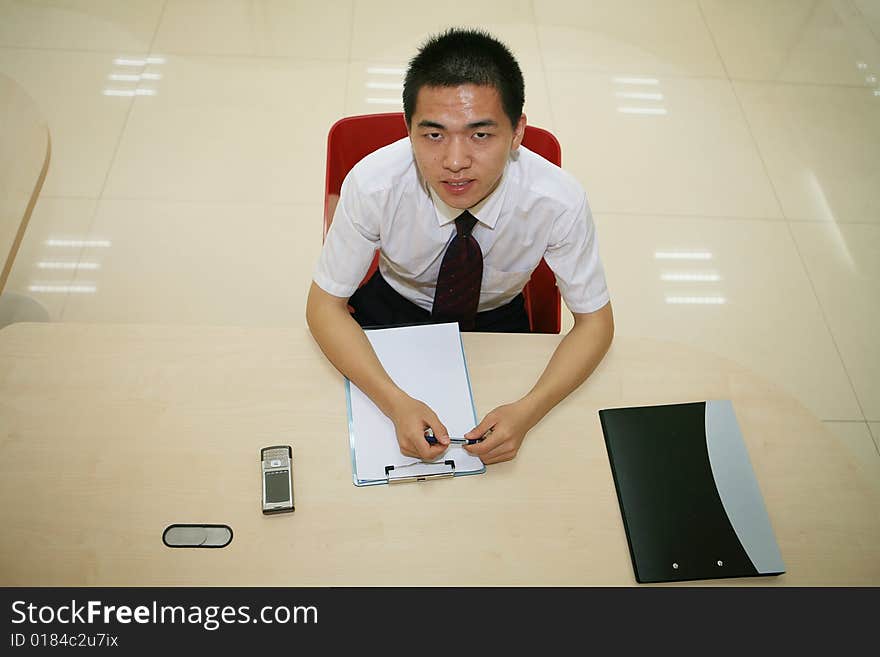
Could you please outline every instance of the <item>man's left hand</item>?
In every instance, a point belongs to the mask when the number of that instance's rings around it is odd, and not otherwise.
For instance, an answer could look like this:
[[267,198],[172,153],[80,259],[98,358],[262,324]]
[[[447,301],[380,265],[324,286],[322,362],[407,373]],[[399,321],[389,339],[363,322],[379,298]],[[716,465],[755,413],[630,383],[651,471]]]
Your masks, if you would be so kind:
[[536,423],[532,411],[524,400],[519,401],[497,407],[485,416],[478,426],[464,435],[466,439],[484,438],[483,442],[465,446],[466,452],[479,457],[486,465],[512,460],[517,454],[527,433]]

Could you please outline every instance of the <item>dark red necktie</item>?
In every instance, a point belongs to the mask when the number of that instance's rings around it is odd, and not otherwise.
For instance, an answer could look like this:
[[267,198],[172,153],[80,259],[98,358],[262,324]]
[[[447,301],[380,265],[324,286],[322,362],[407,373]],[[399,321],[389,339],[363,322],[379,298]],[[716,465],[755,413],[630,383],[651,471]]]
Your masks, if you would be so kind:
[[483,256],[479,245],[471,233],[477,219],[466,210],[456,220],[457,235],[450,242],[444,255],[439,271],[432,312],[432,320],[439,322],[459,322],[461,330],[473,330],[475,316],[478,308],[483,268]]

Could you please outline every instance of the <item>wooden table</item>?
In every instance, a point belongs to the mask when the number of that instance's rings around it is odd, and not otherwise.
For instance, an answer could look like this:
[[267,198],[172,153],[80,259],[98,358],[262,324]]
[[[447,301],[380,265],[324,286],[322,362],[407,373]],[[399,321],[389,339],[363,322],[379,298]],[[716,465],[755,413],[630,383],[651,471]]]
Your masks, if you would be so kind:
[[[729,361],[681,345],[645,340],[618,339],[592,378],[533,429],[515,461],[488,467],[487,474],[419,484],[357,488],[352,484],[343,381],[304,330],[50,324],[14,324],[0,334],[0,586],[269,585],[627,585],[635,583],[597,411],[604,407],[732,398],[788,572],[780,577],[711,581],[715,585],[880,585],[880,496],[861,477],[843,448],[803,406],[769,383]],[[532,386],[560,336],[467,334],[464,340],[478,413],[515,398]],[[295,514],[265,518],[260,511],[259,448],[280,442],[294,445]],[[169,549],[160,540],[167,524],[188,522],[225,523],[234,528],[233,542],[225,549]]]

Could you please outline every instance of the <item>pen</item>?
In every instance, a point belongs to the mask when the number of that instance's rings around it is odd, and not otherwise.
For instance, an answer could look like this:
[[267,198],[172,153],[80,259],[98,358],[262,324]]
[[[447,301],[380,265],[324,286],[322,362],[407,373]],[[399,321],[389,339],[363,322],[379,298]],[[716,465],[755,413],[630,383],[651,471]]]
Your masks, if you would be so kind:
[[[450,437],[450,444],[473,445],[478,443],[483,442],[484,438],[470,439],[461,438],[455,437]],[[426,435],[425,437],[427,442],[432,445],[436,445],[439,441],[432,435]]]
[[455,437],[450,437],[450,444],[454,444],[471,445],[483,442],[484,438],[470,439],[461,438]]
[[[460,437],[449,437],[450,444],[473,445],[484,441],[485,436],[474,439],[467,439]],[[425,434],[425,438],[428,443],[432,445],[436,444],[439,442],[433,435],[430,430],[426,430]]]

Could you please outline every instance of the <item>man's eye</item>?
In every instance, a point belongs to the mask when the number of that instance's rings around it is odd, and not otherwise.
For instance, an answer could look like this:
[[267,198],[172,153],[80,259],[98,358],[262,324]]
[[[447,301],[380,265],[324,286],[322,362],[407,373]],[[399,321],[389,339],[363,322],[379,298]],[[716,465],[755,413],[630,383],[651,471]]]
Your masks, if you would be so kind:
[[441,133],[427,133],[425,136],[430,140],[434,141],[438,141],[441,137]]
[[478,132],[473,135],[479,140],[483,140],[488,139],[491,135],[490,133],[482,132]]

